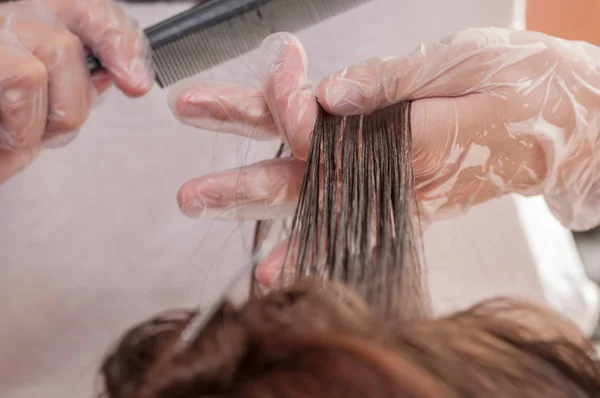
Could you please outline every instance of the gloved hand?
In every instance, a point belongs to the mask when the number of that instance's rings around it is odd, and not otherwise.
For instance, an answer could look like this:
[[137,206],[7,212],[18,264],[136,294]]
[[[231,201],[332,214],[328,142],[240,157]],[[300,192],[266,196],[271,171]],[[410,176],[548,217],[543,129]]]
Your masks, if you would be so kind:
[[[46,146],[62,145],[71,140],[87,117],[97,95],[107,89],[113,81],[119,89],[129,96],[138,96],[146,93],[152,87],[153,75],[146,41],[135,22],[125,15],[113,0],[24,0],[0,5],[0,128],[0,183],[27,165],[39,150],[40,143]],[[86,47],[101,59],[107,70],[90,77],[85,61]]]
[[[589,44],[562,40],[538,33],[489,28],[465,30],[438,43],[424,44],[410,55],[381,59],[372,59],[334,74],[322,81],[316,89],[316,96],[328,112],[343,115],[365,113],[405,99],[413,99],[412,118],[414,169],[422,218],[427,222],[460,214],[475,205],[510,192],[526,195],[544,194],[550,208],[563,224],[573,229],[587,229],[600,223],[600,154],[597,150],[600,122],[600,49]],[[305,158],[309,147],[309,136],[316,116],[316,99],[311,90],[306,54],[297,39],[287,33],[268,37],[263,46],[262,90],[226,84],[186,81],[174,87],[171,96],[171,106],[176,116],[186,124],[264,139],[283,139],[291,146],[295,158],[268,161],[191,180],[181,188],[178,199],[182,211],[189,216],[209,216],[222,219],[260,219],[282,214],[281,208],[291,211],[298,196]]]

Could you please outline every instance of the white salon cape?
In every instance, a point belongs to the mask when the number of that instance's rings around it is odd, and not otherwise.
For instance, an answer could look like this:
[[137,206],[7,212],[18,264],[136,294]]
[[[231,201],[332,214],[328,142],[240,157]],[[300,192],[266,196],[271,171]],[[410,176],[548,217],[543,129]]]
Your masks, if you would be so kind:
[[[46,151],[28,169],[0,187],[0,396],[6,398],[88,398],[97,392],[97,369],[104,354],[120,335],[133,324],[166,309],[208,304],[248,257],[253,225],[188,219],[179,212],[175,196],[180,184],[196,176],[273,156],[274,144],[251,144],[242,138],[202,131],[178,124],[167,107],[166,92],[157,88],[143,99],[128,100],[114,90],[95,111],[77,139],[66,148]],[[513,295],[549,304],[571,318],[589,334],[598,320],[598,293],[585,275],[569,234],[550,216],[542,200],[507,197],[476,208],[464,217],[432,225],[425,237],[428,276],[436,310],[442,312],[465,307],[484,298],[499,295]],[[475,0],[379,0],[299,33],[308,53],[314,82],[339,69],[368,57],[398,55],[413,50],[420,42],[438,40],[462,28],[494,26],[522,28],[525,8],[521,1]],[[257,82],[256,51],[204,73],[207,78],[241,82]],[[154,4],[124,5],[144,27],[185,8],[186,4]]]

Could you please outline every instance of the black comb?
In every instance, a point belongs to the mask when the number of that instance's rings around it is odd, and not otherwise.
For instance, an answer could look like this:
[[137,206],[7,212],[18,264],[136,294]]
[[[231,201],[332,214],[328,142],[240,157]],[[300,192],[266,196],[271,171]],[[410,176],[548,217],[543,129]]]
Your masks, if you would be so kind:
[[[209,0],[150,27],[144,30],[152,50],[152,58],[156,73],[156,82],[162,88],[194,75],[257,48],[268,35],[278,32],[295,32],[342,13],[373,0]],[[102,68],[101,62],[93,55],[88,55],[87,60],[88,67],[92,73]]]

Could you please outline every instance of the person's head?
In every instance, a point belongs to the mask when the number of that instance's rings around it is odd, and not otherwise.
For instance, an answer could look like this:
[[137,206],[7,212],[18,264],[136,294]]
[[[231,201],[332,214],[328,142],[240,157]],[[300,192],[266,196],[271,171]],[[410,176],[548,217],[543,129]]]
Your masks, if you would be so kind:
[[281,397],[290,398],[355,398],[528,397],[595,397],[600,389],[600,363],[592,357],[592,349],[569,323],[551,312],[529,304],[508,300],[492,301],[453,315],[436,319],[413,321],[380,320],[360,297],[350,290],[319,280],[300,280],[289,287],[275,290],[263,297],[252,298],[239,309],[225,302],[187,350],[175,355],[173,347],[193,313],[180,311],[160,316],[131,329],[105,361],[102,368],[107,398],[198,398],[202,397],[261,398]]

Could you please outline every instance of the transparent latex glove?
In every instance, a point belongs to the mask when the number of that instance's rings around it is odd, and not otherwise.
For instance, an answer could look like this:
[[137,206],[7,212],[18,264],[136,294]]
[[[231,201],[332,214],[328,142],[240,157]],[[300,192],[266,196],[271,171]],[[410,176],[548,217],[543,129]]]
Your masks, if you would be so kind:
[[[72,140],[85,120],[98,95],[106,91],[113,82],[125,95],[136,96],[145,94],[152,87],[153,75],[146,40],[135,22],[126,15],[113,0],[24,0],[0,5],[0,124],[0,184],[27,165],[39,151],[40,146],[51,147],[61,146]],[[85,58],[87,50],[96,54],[105,66],[106,70],[91,77],[86,66]]]
[[[405,99],[414,100],[411,114],[413,135],[414,169],[422,219],[427,223],[459,214],[475,205],[510,192],[527,195],[544,194],[552,210],[565,225],[574,229],[585,229],[600,223],[598,184],[599,155],[597,151],[600,98],[600,50],[588,44],[571,42],[536,33],[491,28],[465,30],[438,43],[424,44],[410,55],[370,60],[332,75],[317,85],[316,96],[329,112],[343,115],[365,113]],[[307,58],[299,41],[288,33],[268,37],[263,45],[262,90],[225,83],[184,81],[171,90],[171,106],[176,116],[185,123],[207,129],[244,135],[263,140],[283,138],[291,147],[295,158],[266,161],[239,169],[210,174],[190,181],[181,188],[178,198],[182,211],[189,216],[207,216],[222,219],[258,219],[291,214],[298,195],[316,111],[316,98],[313,94],[307,72]],[[268,261],[270,265],[259,269],[259,280],[274,274],[277,261]]]

